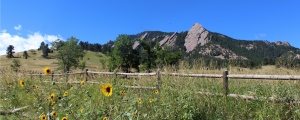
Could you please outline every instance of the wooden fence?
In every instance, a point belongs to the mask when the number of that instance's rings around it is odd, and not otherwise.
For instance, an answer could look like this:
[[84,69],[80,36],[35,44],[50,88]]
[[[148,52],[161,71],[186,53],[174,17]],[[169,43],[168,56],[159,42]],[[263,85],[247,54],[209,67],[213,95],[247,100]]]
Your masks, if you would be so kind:
[[[156,83],[157,83],[156,87],[152,87],[134,86],[126,86],[124,87],[131,88],[139,88],[154,89],[158,89],[159,91],[161,84],[160,79],[160,75],[178,76],[187,77],[195,77],[216,78],[222,78],[223,80],[223,94],[217,94],[219,93],[214,94],[206,92],[197,92],[200,94],[210,95],[227,96],[236,98],[249,99],[255,100],[259,99],[252,96],[241,95],[231,94],[228,95],[228,78],[237,79],[253,79],[274,80],[300,80],[300,76],[288,75],[244,75],[238,74],[228,75],[228,71],[226,70],[223,71],[223,74],[193,74],[173,73],[166,73],[162,72],[161,73],[159,69],[154,73],[125,73],[117,72],[117,70],[114,70],[114,72],[100,72],[88,71],[88,69],[87,69],[83,72],[71,73],[59,74],[55,74],[47,75],[41,73],[39,74],[28,74],[26,75],[34,76],[41,76],[39,77],[46,76],[51,76],[51,80],[53,80],[53,76],[61,76],[65,75],[67,77],[68,75],[81,74],[85,74],[85,81],[88,83],[97,84],[101,84],[97,82],[89,82],[88,79],[88,74],[97,74],[114,75],[114,82],[116,82],[117,75],[138,76],[156,76]],[[262,98],[265,99],[275,100],[276,99],[271,97],[269,98]],[[81,82],[68,82],[71,83],[77,83],[79,84]],[[59,84],[64,83],[62,82],[55,82]],[[291,101],[296,102],[296,101],[292,99]],[[47,82],[52,82],[50,81],[44,81]]]

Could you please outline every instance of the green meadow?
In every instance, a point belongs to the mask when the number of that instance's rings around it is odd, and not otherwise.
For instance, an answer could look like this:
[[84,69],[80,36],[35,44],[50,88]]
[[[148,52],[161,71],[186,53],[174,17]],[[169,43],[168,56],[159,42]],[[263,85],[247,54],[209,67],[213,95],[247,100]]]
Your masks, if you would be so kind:
[[[0,108],[1,112],[0,119],[6,120],[17,119],[40,119],[44,115],[48,118],[55,120],[61,120],[66,117],[69,120],[77,120],[88,119],[92,120],[115,119],[122,119],[126,120],[137,119],[236,119],[300,119],[300,107],[298,103],[294,103],[281,101],[268,101],[261,99],[255,101],[245,99],[198,94],[198,92],[223,93],[223,88],[222,79],[190,77],[168,76],[161,76],[160,89],[139,89],[127,88],[124,86],[142,86],[157,87],[156,76],[118,76],[115,83],[112,75],[89,74],[88,81],[101,83],[99,84],[82,83],[86,76],[82,75],[55,76],[51,82],[51,76],[44,76],[40,78],[39,76],[32,77],[24,75],[32,72],[39,73],[43,72],[47,66],[56,74],[61,73],[57,69],[56,59],[42,59],[40,51],[33,50],[28,52],[30,57],[28,59],[18,58],[7,59],[4,55],[0,57],[1,75]],[[300,95],[299,81],[285,80],[265,80],[243,79],[229,79],[228,85],[229,89],[229,94],[236,94],[253,96],[258,97],[271,97],[288,99],[292,98],[298,100]],[[299,75],[299,71],[282,68],[275,68],[275,66],[262,66],[262,69],[253,69],[229,67],[229,74],[247,74],[270,75]],[[200,66],[196,64],[190,69],[189,65],[182,60],[179,65],[179,70],[175,71],[174,66],[167,66],[161,69],[162,72],[171,73],[202,74],[221,74],[224,69],[218,70],[202,70]],[[91,52],[87,52],[82,61],[86,61],[86,67],[89,71],[104,72],[108,72],[108,62],[103,66],[99,61],[100,59],[109,60],[104,54]],[[21,64],[20,73],[17,74],[8,67],[14,59],[19,59]],[[53,84],[53,81],[58,82],[70,82],[79,81],[79,84]],[[20,108],[26,106],[28,107],[16,112],[9,114],[9,112],[15,108]],[[105,85],[110,84],[112,89],[101,89],[101,84]],[[76,72],[83,71],[77,68],[69,72]],[[111,96],[105,96],[104,91],[111,93]],[[22,79],[23,83],[19,83]],[[55,111],[56,115],[52,115]]]

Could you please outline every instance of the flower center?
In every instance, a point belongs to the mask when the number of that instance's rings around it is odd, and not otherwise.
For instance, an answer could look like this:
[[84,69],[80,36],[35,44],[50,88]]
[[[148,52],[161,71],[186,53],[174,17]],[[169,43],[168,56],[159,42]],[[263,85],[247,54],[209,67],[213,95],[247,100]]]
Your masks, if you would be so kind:
[[51,71],[47,70],[47,74],[48,73]]
[[105,91],[110,92],[110,88],[109,87],[105,89],[107,90]]

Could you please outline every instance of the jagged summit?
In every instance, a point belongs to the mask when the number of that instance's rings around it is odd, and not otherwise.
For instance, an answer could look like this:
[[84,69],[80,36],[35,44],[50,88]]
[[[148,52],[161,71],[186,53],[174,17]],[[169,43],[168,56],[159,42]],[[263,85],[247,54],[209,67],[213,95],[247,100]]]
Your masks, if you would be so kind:
[[189,31],[185,39],[185,43],[184,45],[186,48],[186,52],[189,52],[193,50],[198,44],[204,45],[208,42],[207,35],[210,33],[207,30],[202,27],[203,26],[197,23],[195,23]]
[[115,46],[114,45],[114,42],[111,40],[109,40],[109,41],[105,43],[107,45],[111,47]]
[[290,46],[290,44],[286,41],[283,42],[283,43],[280,41],[276,41],[275,44],[278,45]]
[[[173,53],[175,51],[180,51],[184,50],[187,56],[191,56],[194,54],[200,54],[205,56],[209,56],[222,59],[242,59],[246,60],[268,58],[275,58],[284,55],[288,52],[295,54],[300,58],[300,49],[292,47],[287,41],[282,42],[278,41],[271,43],[267,40],[263,41],[239,40],[235,39],[219,33],[214,32],[210,32],[204,28],[200,23],[194,23],[192,27],[188,31],[184,31],[179,33],[177,32],[146,31],[134,35],[130,35],[130,38],[134,43],[132,47],[135,49],[141,50],[141,46],[138,41],[135,41],[136,38],[139,38],[143,40],[150,40],[153,46],[154,46],[156,42],[159,42],[161,47],[164,48],[164,46],[170,46]],[[106,44],[113,47],[115,42],[109,40]],[[275,48],[278,52],[274,52]],[[198,55],[193,55],[194,56]]]

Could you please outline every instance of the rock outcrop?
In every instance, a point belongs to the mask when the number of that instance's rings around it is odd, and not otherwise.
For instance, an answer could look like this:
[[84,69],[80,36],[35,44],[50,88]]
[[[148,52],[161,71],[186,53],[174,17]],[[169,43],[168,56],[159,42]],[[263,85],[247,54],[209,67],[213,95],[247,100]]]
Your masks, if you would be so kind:
[[298,54],[295,54],[297,55],[293,58],[297,59],[300,59],[300,55]]
[[266,40],[262,42],[266,43],[268,45],[271,43]]
[[202,46],[209,42],[209,39],[208,41],[207,36],[209,32],[202,27],[203,26],[197,23],[195,23],[191,29],[189,31],[185,39],[185,44],[184,44],[186,48],[186,52],[190,52],[191,51],[199,44],[201,44],[201,46]]
[[280,41],[276,41],[275,44],[277,45],[281,45],[281,42]]
[[290,44],[286,41],[283,42],[283,43],[279,41],[276,41],[275,44],[278,45],[290,46]]
[[170,36],[166,35],[168,36],[164,36],[166,37],[158,43],[160,43],[160,46],[165,46],[163,45],[171,46],[171,47],[175,46],[175,42],[177,38],[177,31]]
[[285,40],[282,44],[282,45],[289,46],[291,45],[286,41]]
[[114,47],[114,42],[110,40],[109,41],[105,43],[107,45],[111,47]]
[[[134,41],[133,49],[141,49],[141,46],[138,41]],[[147,32],[139,38],[142,40],[145,40],[147,38],[148,34]]]

